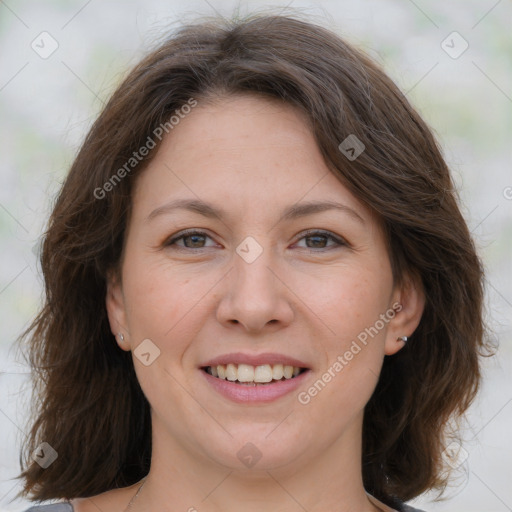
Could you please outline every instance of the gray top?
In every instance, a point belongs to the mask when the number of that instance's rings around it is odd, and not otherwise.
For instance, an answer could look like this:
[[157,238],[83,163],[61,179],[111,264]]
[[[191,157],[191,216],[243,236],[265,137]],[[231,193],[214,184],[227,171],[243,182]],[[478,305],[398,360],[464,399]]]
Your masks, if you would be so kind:
[[405,503],[402,507],[402,512],[425,512],[425,511],[418,509],[412,507],[406,504]]
[[73,512],[74,509],[70,503],[64,502],[65,503],[47,504],[48,505],[33,506],[24,512]]

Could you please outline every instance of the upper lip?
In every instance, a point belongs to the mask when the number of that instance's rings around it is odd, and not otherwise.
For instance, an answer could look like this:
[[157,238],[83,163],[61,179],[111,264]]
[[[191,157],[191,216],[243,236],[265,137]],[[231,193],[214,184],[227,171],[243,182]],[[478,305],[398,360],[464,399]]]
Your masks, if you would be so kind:
[[221,355],[202,364],[201,367],[224,365],[231,363],[236,364],[246,364],[256,366],[267,364],[273,365],[276,364],[280,364],[293,366],[301,368],[308,368],[307,364],[295,358],[283,354],[275,353],[247,354],[249,353],[235,352],[237,353],[232,353]]

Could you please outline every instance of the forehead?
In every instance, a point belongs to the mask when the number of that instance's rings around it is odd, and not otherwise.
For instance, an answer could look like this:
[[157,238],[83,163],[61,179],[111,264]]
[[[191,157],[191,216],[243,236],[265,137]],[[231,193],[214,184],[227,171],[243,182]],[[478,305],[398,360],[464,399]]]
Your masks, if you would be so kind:
[[157,206],[169,201],[184,198],[202,200],[215,204],[234,215],[261,216],[272,211],[281,213],[284,207],[300,201],[341,201],[349,207],[355,209],[363,216],[372,216],[370,212],[354,197],[328,167],[303,114],[288,104],[252,96],[235,96],[201,102],[186,116],[173,129],[164,139],[154,159],[138,179],[134,196],[134,209],[147,216]]

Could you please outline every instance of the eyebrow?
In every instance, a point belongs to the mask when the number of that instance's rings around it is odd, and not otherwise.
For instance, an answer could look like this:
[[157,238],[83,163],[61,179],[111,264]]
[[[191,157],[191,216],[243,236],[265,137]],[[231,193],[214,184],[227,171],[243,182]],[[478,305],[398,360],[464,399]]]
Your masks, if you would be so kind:
[[[150,213],[146,219],[146,223],[152,220],[156,217],[165,214],[169,214],[177,210],[181,209],[194,212],[206,217],[216,219],[222,221],[226,216],[226,212],[220,208],[216,207],[210,203],[196,199],[176,199],[158,207]],[[365,223],[362,217],[354,210],[346,205],[332,201],[311,201],[290,205],[284,210],[278,222],[285,220],[291,220],[334,209],[342,211],[350,216],[364,225]]]

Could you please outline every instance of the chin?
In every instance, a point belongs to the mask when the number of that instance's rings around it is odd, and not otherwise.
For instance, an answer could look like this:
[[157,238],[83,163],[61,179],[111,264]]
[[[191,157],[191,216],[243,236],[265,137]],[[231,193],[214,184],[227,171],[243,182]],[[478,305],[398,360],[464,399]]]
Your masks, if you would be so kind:
[[269,478],[265,472],[288,466],[293,467],[297,459],[305,455],[304,446],[310,446],[308,439],[302,439],[297,434],[284,430],[278,434],[269,434],[275,426],[269,429],[267,424],[264,429],[244,429],[238,432],[231,437],[227,435],[220,438],[203,440],[195,446],[203,446],[203,453],[207,458],[228,469],[247,474],[257,475],[262,472]]

